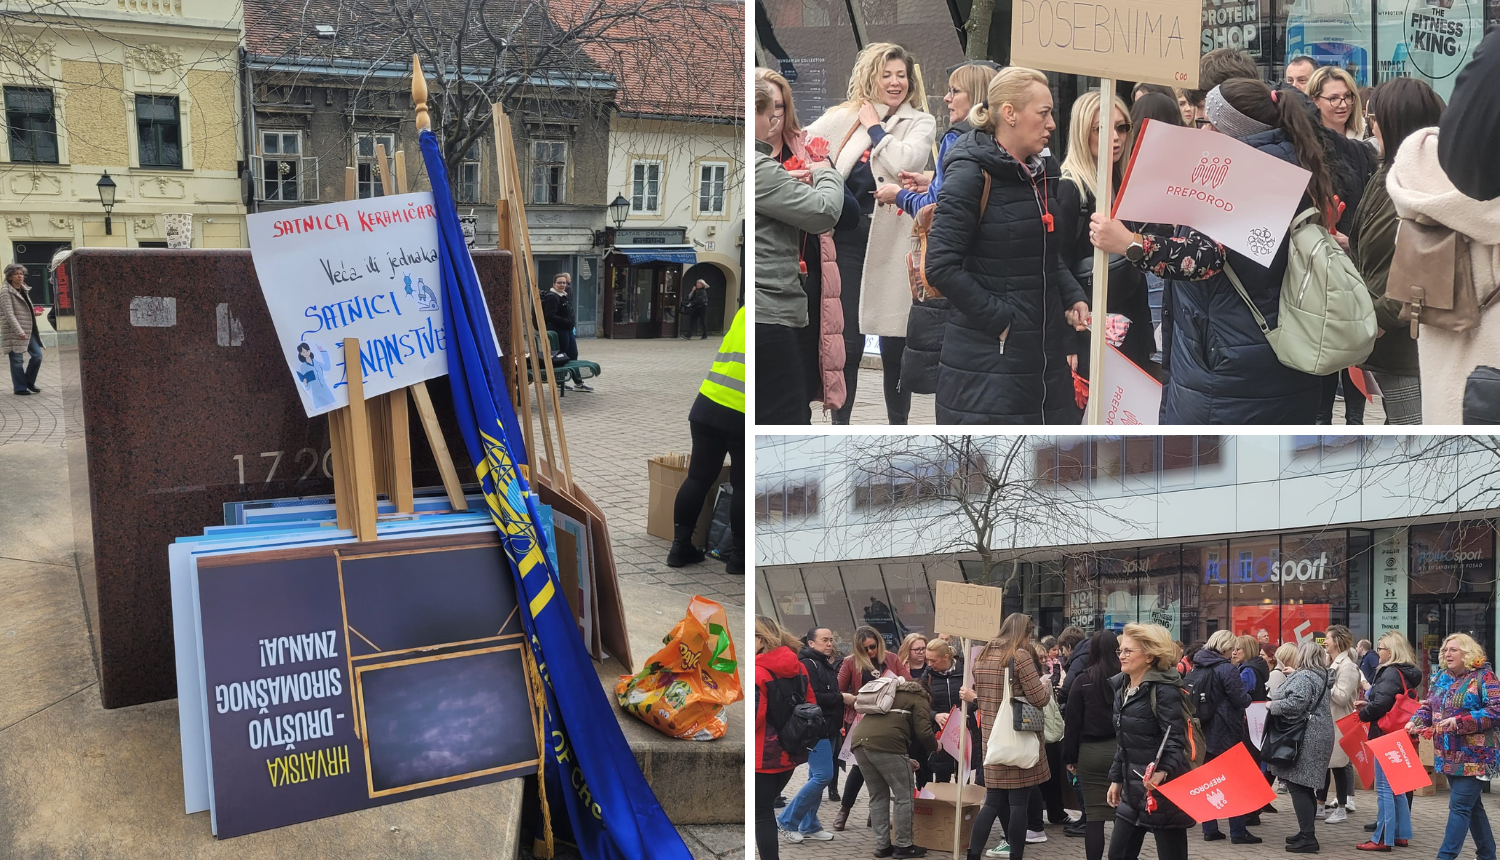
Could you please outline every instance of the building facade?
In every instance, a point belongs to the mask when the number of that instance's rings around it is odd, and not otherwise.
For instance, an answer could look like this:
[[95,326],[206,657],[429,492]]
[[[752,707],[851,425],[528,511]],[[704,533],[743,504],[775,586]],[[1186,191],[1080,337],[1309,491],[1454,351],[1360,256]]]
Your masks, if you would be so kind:
[[[1044,527],[1015,542],[996,535],[1003,563],[986,569],[975,552],[955,551],[953,536],[966,528],[953,508],[950,528],[933,528],[943,502],[922,500],[921,488],[882,484],[860,460],[860,437],[834,437],[823,443],[790,436],[761,441],[757,455],[757,611],[774,615],[793,632],[827,625],[846,643],[856,625],[870,623],[895,642],[908,632],[931,632],[934,583],[940,579],[1006,586],[1005,611],[1030,613],[1044,635],[1072,624],[1089,631],[1138,621],[1162,624],[1183,644],[1201,640],[1220,628],[1253,634],[1264,628],[1276,642],[1320,637],[1330,624],[1347,624],[1358,638],[1374,639],[1387,630],[1401,630],[1431,662],[1447,634],[1468,631],[1492,654],[1497,641],[1495,536],[1500,507],[1500,458],[1456,440],[1441,442],[1429,437],[1132,436],[1080,438],[1037,437],[1028,455],[1029,474],[1056,488],[1090,522],[1085,534],[1048,534]],[[901,534],[903,519],[921,534]]]
[[[60,329],[71,328],[70,296],[49,278],[49,264],[59,253],[78,247],[166,247],[169,221],[191,247],[238,248],[246,245],[240,171],[243,159],[238,123],[237,48],[240,26],[239,4],[225,0],[121,0],[107,5],[78,7],[58,26],[35,29],[16,20],[7,23],[5,38],[27,43],[5,55],[28,57],[28,64],[0,63],[0,77],[9,131],[0,142],[0,246],[7,257],[26,264],[37,303],[57,306]],[[107,216],[98,186],[107,171],[113,186],[114,206]]]

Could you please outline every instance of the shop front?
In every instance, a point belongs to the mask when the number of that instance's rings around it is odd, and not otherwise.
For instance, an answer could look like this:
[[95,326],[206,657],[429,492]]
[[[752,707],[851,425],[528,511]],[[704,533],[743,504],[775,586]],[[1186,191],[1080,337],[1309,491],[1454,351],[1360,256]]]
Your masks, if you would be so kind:
[[605,297],[602,336],[612,338],[650,338],[677,336],[683,295],[683,270],[698,262],[692,245],[686,244],[685,229],[647,230],[622,230],[615,231],[615,245],[608,250],[605,260]]

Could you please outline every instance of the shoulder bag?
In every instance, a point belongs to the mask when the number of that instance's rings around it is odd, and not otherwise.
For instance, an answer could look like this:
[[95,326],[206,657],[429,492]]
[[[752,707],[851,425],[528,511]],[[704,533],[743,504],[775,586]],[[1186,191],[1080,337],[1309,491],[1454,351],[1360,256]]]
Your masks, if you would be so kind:
[[1395,700],[1391,709],[1376,722],[1384,733],[1393,733],[1402,731],[1419,709],[1418,701],[1408,695],[1408,688],[1404,674],[1398,669],[1393,669],[1400,675],[1402,683],[1402,693]]
[[1325,672],[1321,691],[1316,701],[1306,713],[1296,716],[1272,714],[1267,717],[1264,739],[1261,749],[1261,757],[1263,761],[1282,766],[1290,766],[1294,764],[1301,749],[1306,730],[1312,711],[1320,707],[1327,694],[1328,678]]
[[984,762],[986,766],[1008,766],[1026,769],[1034,767],[1040,759],[1041,742],[1035,734],[1018,731],[1012,720],[1003,719],[1004,712],[1013,704],[1010,688],[1011,672],[1008,667],[1004,672],[1001,706],[989,735],[985,749]]
[[[1014,727],[1017,732],[1044,732],[1046,719],[1043,710],[1031,704],[1023,697],[1016,697],[1011,701],[1014,712]],[[1017,666],[1013,657],[1007,672],[1007,693],[1010,693],[1010,679]]]

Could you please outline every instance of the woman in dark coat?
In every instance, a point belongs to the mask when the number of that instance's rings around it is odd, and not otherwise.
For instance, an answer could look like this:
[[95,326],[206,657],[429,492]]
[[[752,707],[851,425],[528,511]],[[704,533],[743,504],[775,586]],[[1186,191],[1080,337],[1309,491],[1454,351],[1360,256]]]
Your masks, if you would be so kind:
[[1119,744],[1111,767],[1107,803],[1115,807],[1115,823],[1109,849],[1110,860],[1137,860],[1147,831],[1152,832],[1160,860],[1187,860],[1187,830],[1196,822],[1160,792],[1154,792],[1156,810],[1148,812],[1145,775],[1150,771],[1149,780],[1153,788],[1192,769],[1183,741],[1188,730],[1183,704],[1181,677],[1173,667],[1179,655],[1168,631],[1157,625],[1127,624],[1119,638],[1119,655],[1122,672],[1113,679],[1114,693],[1113,716]]
[[1086,648],[1075,649],[1088,652],[1088,666],[1074,683],[1064,710],[1065,731],[1061,758],[1068,771],[1076,776],[1084,804],[1084,834],[1087,860],[1101,860],[1104,849],[1104,824],[1114,817],[1114,810],[1106,804],[1109,785],[1109,773],[1118,747],[1112,718],[1114,689],[1109,680],[1119,674],[1118,639],[1113,631],[1106,629],[1094,633]]
[[[1289,243],[1284,240],[1268,267],[1224,247],[1205,234],[1180,225],[1170,236],[1158,231],[1135,232],[1121,222],[1096,212],[1092,219],[1092,244],[1109,252],[1126,254],[1137,266],[1170,280],[1171,306],[1164,310],[1163,330],[1172,330],[1172,340],[1165,345],[1170,372],[1162,397],[1162,424],[1312,424],[1318,413],[1322,379],[1281,364],[1244,300],[1223,271],[1230,265],[1272,330],[1277,326],[1282,280],[1287,266]],[[1205,104],[1213,128],[1265,153],[1308,169],[1312,176],[1298,212],[1312,205],[1325,220],[1335,195],[1325,163],[1320,133],[1297,99],[1273,95],[1261,81],[1234,77],[1210,91]]]
[[[1055,232],[1059,175],[1056,160],[1040,158],[1056,126],[1052,116],[1052,97],[1044,75],[1033,70],[1009,66],[992,79],[986,100],[969,115],[975,129],[954,144],[945,163],[946,181],[940,193],[929,238],[926,268],[929,281],[954,306],[944,331],[936,394],[936,419],[941,424],[1077,424],[1081,416],[1074,394],[1070,365],[1076,363],[1074,330],[1087,328],[1087,297],[1060,257],[1061,237]],[[989,177],[987,204],[980,210]]]
[[[1238,638],[1227,628],[1215,632],[1192,658],[1195,674],[1190,674],[1188,680],[1206,738],[1206,761],[1228,751],[1245,739],[1245,710],[1252,701],[1240,671],[1228,658],[1238,645]],[[1248,815],[1229,818],[1230,836],[1234,844],[1254,844],[1264,841],[1249,832],[1246,826]],[[1207,820],[1202,823],[1205,842],[1226,838],[1219,829],[1217,820]]]
[[[883,636],[871,626],[860,626],[855,630],[853,651],[839,666],[837,680],[846,705],[844,713],[844,728],[846,736],[855,720],[855,696],[865,684],[888,673],[909,681],[911,677],[908,669],[895,654],[886,650]],[[834,830],[842,832],[864,781],[859,765],[849,767],[840,808],[834,820]]]
[[1270,697],[1268,708],[1270,716],[1296,720],[1305,716],[1307,722],[1294,760],[1289,764],[1268,763],[1270,771],[1288,785],[1299,829],[1284,849],[1290,853],[1318,853],[1320,848],[1315,832],[1316,790],[1325,784],[1334,746],[1334,729],[1329,692],[1335,678],[1329,671],[1326,651],[1313,640],[1299,644],[1296,670]]
[[[980,743],[975,693],[963,689],[963,669],[955,660],[953,646],[941,639],[934,638],[926,646],[927,671],[919,681],[930,696],[935,730],[941,735],[951,710],[967,702],[969,736],[965,743],[969,756],[969,771],[975,770],[983,764],[979,754]],[[927,767],[933,781],[946,782],[955,775],[957,762],[950,754],[940,748],[927,757]]]

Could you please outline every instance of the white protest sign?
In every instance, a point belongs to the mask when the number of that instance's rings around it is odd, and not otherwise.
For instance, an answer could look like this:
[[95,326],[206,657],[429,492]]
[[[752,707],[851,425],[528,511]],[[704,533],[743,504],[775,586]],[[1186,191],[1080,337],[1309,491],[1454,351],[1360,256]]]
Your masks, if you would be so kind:
[[987,642],[998,633],[1002,616],[1004,589],[940,580],[935,583],[935,608],[934,631]]
[[1199,70],[1202,8],[1201,0],[1013,0],[1010,64],[1044,70],[1189,88],[1197,86]]
[[443,322],[437,227],[430,191],[252,214],[247,216],[253,263],[285,356],[309,417],[348,405],[342,340],[351,336],[360,340],[365,397],[372,397],[447,373],[447,337]]
[[1304,169],[1253,148],[1225,134],[1180,127],[1146,119],[1122,184],[1113,217],[1121,220],[1186,225],[1264,266],[1269,266],[1285,238],[1311,174]]
[[1246,713],[1251,741],[1257,749],[1261,748],[1264,738],[1268,713],[1268,702],[1252,702],[1246,709]]
[[1103,394],[1104,425],[1158,425],[1162,387],[1161,383],[1126,357],[1112,345],[1106,343],[1103,380],[1105,380]]

